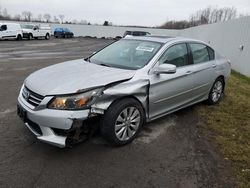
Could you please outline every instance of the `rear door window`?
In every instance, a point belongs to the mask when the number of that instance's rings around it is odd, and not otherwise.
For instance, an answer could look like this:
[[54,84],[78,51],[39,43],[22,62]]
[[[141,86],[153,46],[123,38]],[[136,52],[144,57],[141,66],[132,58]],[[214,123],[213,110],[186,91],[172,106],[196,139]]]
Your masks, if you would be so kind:
[[193,57],[193,63],[196,64],[206,62],[210,60],[210,57],[208,51],[207,46],[202,44],[196,43],[191,43],[189,44]]

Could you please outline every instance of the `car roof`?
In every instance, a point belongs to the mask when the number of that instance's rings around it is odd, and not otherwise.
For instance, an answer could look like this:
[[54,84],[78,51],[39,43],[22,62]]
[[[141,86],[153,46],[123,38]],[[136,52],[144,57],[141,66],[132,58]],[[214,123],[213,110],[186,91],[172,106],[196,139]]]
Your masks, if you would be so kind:
[[15,23],[7,22],[0,22],[0,25],[21,25],[19,23]]
[[146,36],[127,36],[123,39],[130,40],[143,40],[147,41],[163,43],[165,44],[171,41],[182,42],[195,42],[202,43],[207,45],[209,44],[207,44],[202,41],[197,40],[183,37],[177,37],[162,35],[150,35]]

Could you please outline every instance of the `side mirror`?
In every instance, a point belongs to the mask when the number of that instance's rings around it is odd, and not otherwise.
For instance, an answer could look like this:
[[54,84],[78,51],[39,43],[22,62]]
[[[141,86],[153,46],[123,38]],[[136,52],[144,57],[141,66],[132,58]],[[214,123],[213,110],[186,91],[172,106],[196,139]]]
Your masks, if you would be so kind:
[[172,74],[176,73],[176,66],[171,64],[162,64],[154,68],[153,72],[156,74]]

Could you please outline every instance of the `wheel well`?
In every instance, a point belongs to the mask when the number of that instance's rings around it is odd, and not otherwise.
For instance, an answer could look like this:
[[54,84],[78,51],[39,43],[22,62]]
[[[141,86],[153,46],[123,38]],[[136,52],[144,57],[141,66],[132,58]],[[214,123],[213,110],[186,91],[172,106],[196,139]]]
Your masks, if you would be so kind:
[[221,78],[222,79],[224,84],[225,84],[225,77],[222,75],[220,75],[220,76],[215,79],[217,79]]
[[128,99],[128,98],[136,100],[141,106],[144,112],[145,117],[147,117],[147,113],[146,112],[147,108],[146,110],[145,108],[141,101],[136,97],[132,95],[126,95],[128,96],[123,96],[116,99],[108,106],[110,106],[115,102],[117,102],[119,100]]

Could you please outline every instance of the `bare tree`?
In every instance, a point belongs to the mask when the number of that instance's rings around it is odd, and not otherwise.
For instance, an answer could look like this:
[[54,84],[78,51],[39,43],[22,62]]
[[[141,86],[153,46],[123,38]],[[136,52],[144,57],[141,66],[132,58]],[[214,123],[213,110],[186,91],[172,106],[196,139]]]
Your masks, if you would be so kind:
[[29,11],[24,11],[23,10],[22,15],[24,21],[29,21],[30,22],[32,17],[32,13]]
[[82,20],[81,19],[80,24],[85,25],[89,24],[88,23],[86,20]]
[[60,14],[59,17],[61,21],[62,24],[65,17],[64,15]]
[[21,15],[20,14],[16,14],[14,17],[14,20],[19,21],[21,21]]
[[37,17],[37,21],[42,22],[43,21],[42,17],[43,18],[42,14],[39,14]]
[[47,23],[50,22],[51,16],[50,14],[44,14],[43,16],[45,20]]
[[4,19],[10,19],[10,15],[8,13],[7,9],[5,7],[2,12],[2,15]]
[[199,25],[211,23],[221,22],[230,20],[236,18],[237,14],[237,10],[234,7],[230,8],[224,7],[226,8],[215,8],[207,7],[207,8],[200,10],[190,16],[190,20],[189,20],[192,24],[190,25]]
[[55,16],[53,18],[53,22],[55,23],[59,23],[59,19]]
[[77,24],[78,23],[77,19],[73,19],[72,22],[73,24]]

